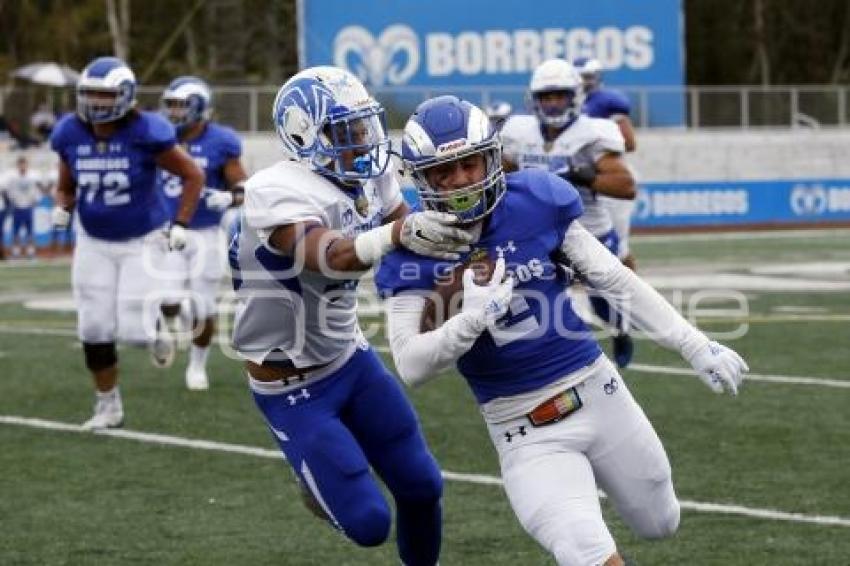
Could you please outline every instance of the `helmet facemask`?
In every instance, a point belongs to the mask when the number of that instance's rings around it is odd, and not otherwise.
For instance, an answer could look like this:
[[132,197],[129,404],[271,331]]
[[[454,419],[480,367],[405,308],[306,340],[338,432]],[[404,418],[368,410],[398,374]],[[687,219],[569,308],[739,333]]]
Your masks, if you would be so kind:
[[[502,166],[501,145],[498,136],[493,136],[469,148],[440,157],[420,161],[415,164],[408,164],[408,170],[418,190],[423,208],[455,215],[463,225],[481,220],[491,212],[505,193],[506,183]],[[475,155],[481,155],[484,159],[484,178],[464,187],[447,190],[431,185],[428,176],[429,171],[436,167],[449,163],[461,161]]]
[[[532,92],[530,106],[541,123],[547,126],[555,128],[562,128],[568,125],[579,116],[582,99],[581,92],[579,88],[559,88]],[[559,94],[563,95],[564,99],[562,104],[542,100],[548,95]]]
[[90,123],[106,123],[120,119],[135,105],[133,85],[129,83],[124,83],[116,88],[100,86],[94,86],[78,85],[77,90],[77,112],[84,120]]
[[359,181],[382,175],[388,168],[390,161],[390,140],[386,133],[385,110],[379,104],[372,104],[363,108],[350,111],[344,107],[331,108],[318,136],[316,150],[311,161],[317,170],[344,181]]

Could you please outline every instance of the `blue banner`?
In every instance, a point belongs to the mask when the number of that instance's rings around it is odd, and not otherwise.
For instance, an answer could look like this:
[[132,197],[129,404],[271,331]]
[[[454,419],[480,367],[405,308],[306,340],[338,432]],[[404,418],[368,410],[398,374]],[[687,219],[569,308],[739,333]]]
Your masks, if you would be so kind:
[[[302,0],[299,4],[299,50],[301,67],[330,64],[348,68],[371,88],[400,91],[408,87],[431,88],[431,95],[462,87],[525,87],[534,68],[548,58],[596,57],[605,69],[605,82],[611,86],[681,86],[683,82],[683,40],[681,0],[656,0],[649,2],[536,0],[533,5],[517,0],[432,0],[427,3],[409,0],[365,0],[355,3],[341,3],[336,0]],[[682,95],[667,94],[656,99],[649,97],[649,114],[654,124],[683,124],[684,108]]]
[[665,227],[726,226],[760,224],[814,224],[823,222],[850,221],[850,179],[809,179],[805,180],[782,180],[727,182],[651,183],[641,185],[632,220],[633,227]]
[[[633,228],[671,228],[724,227],[772,224],[780,225],[813,224],[832,222],[850,222],[850,179],[808,179],[804,180],[788,180],[721,182],[649,183],[641,184],[632,218]],[[412,204],[417,202],[418,198],[415,188],[406,186],[403,191],[406,199]]]

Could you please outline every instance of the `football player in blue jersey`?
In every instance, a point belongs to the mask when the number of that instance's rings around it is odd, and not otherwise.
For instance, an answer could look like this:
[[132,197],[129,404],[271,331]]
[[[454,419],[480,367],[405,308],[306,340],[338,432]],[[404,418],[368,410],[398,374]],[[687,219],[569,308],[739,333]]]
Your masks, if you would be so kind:
[[[582,112],[590,117],[614,120],[625,140],[625,152],[634,152],[637,146],[634,127],[630,117],[631,103],[624,93],[613,89],[603,87],[601,66],[598,60],[590,58],[577,58],[573,64],[581,77],[585,96]],[[631,225],[631,217],[635,204],[635,200],[612,199],[602,196],[603,202],[610,212],[620,242],[618,254],[624,264],[634,270],[636,266],[636,261],[629,245]]]
[[[159,114],[135,110],[136,79],[131,69],[122,60],[112,57],[102,57],[94,60],[85,68],[77,84],[77,112],[63,117],[53,130],[50,139],[51,146],[60,156],[55,206],[52,212],[52,222],[57,228],[68,224],[72,209],[77,209],[79,228],[73,260],[72,279],[74,296],[78,312],[78,335],[82,342],[86,365],[93,375],[96,391],[95,414],[82,426],[93,429],[122,426],[124,414],[118,383],[118,360],[115,343],[119,338],[131,343],[148,344],[151,339],[142,321],[142,308],[148,305],[156,285],[155,272],[167,248],[180,249],[186,244],[186,230],[196,207],[203,181],[203,173],[177,144],[173,126]],[[156,188],[157,167],[170,171],[182,179],[184,191],[176,212],[170,217]]]
[[463,270],[461,311],[443,322],[430,323],[429,311],[439,314],[452,298],[441,293],[465,264],[422,257],[403,249],[384,256],[375,283],[387,303],[389,341],[396,366],[404,382],[418,386],[454,363],[473,391],[498,453],[505,490],[521,525],[562,564],[624,564],[600,511],[597,486],[602,487],[626,523],[641,537],[660,538],[672,535],[679,525],[679,509],[667,456],[655,431],[616,370],[573,309],[552,255],[557,255],[613,302],[630,305],[634,322],[660,344],[679,352],[713,391],[736,394],[747,366],[737,353],[709,339],[680,316],[668,302],[624,265],[578,222],[583,206],[576,189],[562,178],[538,168],[503,174],[500,141],[481,109],[450,95],[422,102],[405,127],[402,154],[425,209],[452,214],[478,238],[462,261],[495,266],[480,285],[471,269]]
[[[208,85],[198,77],[182,76],[173,80],[161,95],[161,112],[174,124],[179,142],[205,173],[205,184],[198,207],[189,226],[189,238],[185,249],[168,253],[165,278],[175,291],[163,299],[162,310],[166,322],[159,327],[160,339],[154,343],[159,347],[151,351],[156,364],[163,368],[170,365],[174,357],[174,339],[182,300],[188,292],[193,330],[185,382],[189,390],[206,390],[209,385],[206,369],[209,347],[215,329],[216,301],[218,285],[223,274],[224,246],[219,227],[226,208],[241,205],[244,193],[243,182],[247,177],[241,161],[242,143],[233,130],[210,120],[212,112],[212,94]],[[182,178],[163,170],[159,177],[160,188],[172,213],[176,211],[182,191]]]
[[397,513],[396,530],[399,556],[405,565],[434,565],[438,560],[441,537],[441,475],[424,439],[412,407],[393,375],[389,373],[361,333],[356,317],[356,290],[360,275],[398,245],[435,257],[458,257],[455,251],[470,241],[470,235],[454,226],[455,217],[433,211],[409,214],[390,164],[390,142],[384,126],[384,110],[351,73],[335,67],[313,67],[296,74],[279,89],[273,108],[273,122],[289,158],[254,174],[246,183],[241,225],[232,239],[229,256],[238,299],[232,343],[244,360],[255,401],[296,476],[310,508],[360,546],[376,546],[387,540],[391,524],[391,511],[370,468],[381,478],[394,498]]

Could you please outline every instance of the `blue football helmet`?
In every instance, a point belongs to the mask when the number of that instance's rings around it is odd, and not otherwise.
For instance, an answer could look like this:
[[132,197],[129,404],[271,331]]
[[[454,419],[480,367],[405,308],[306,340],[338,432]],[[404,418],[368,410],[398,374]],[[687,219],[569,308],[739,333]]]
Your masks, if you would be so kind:
[[602,82],[602,67],[598,60],[586,57],[581,57],[574,60],[573,64],[581,78],[585,92],[588,93],[600,87]]
[[386,132],[384,108],[370,96],[361,82],[349,72],[336,67],[321,66],[306,69],[291,77],[278,91],[273,107],[272,119],[285,150],[291,157],[308,162],[318,173],[331,176],[341,181],[360,181],[382,175],[388,168],[390,161],[390,140]]
[[167,117],[176,128],[179,135],[189,126],[199,122],[209,120],[212,113],[212,95],[210,87],[202,79],[192,76],[182,76],[173,80],[164,91],[160,101],[161,113]]
[[[584,99],[581,78],[573,65],[562,59],[549,59],[538,66],[532,74],[526,101],[530,109],[544,125],[556,128],[564,128],[573,122],[579,115]],[[564,95],[562,103],[549,105],[541,101],[542,96],[551,93],[560,93]]]
[[[403,136],[402,159],[415,184],[424,208],[454,214],[461,223],[470,223],[482,219],[493,210],[505,193],[506,183],[502,166],[500,138],[483,111],[476,106],[455,96],[447,95],[428,100],[420,104],[405,126]],[[431,185],[428,179],[428,171],[433,167],[468,157],[480,153],[484,158],[485,171],[483,179],[464,187],[447,190]]]
[[125,116],[136,105],[136,79],[132,70],[120,59],[113,57],[100,57],[91,62],[83,71],[76,85],[77,103],[77,112],[81,119],[90,123],[105,123],[117,120]]

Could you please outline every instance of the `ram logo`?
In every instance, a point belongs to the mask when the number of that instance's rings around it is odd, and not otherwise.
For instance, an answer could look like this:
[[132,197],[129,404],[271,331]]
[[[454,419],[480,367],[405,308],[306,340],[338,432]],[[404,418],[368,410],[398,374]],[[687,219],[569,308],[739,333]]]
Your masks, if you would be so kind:
[[790,206],[795,215],[802,216],[813,216],[822,214],[827,211],[828,201],[827,191],[820,185],[811,185],[797,184],[792,189],[790,196]]
[[368,30],[361,26],[349,26],[342,29],[336,36],[334,43],[334,64],[339,67],[346,68],[365,83],[375,87],[387,84],[396,85],[405,84],[416,72],[420,63],[419,41],[415,32],[407,25],[395,24],[384,29],[377,39]]

